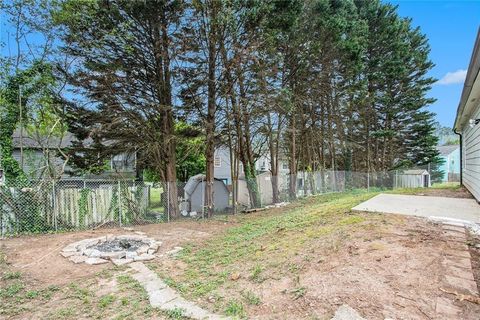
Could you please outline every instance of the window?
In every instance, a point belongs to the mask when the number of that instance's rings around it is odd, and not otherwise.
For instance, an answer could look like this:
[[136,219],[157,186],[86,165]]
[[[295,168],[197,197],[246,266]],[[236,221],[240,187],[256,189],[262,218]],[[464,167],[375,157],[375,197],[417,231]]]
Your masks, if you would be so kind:
[[263,160],[260,167],[260,171],[266,171],[266,162],[267,161]]
[[214,167],[221,167],[221,158],[217,156],[217,157],[214,158]]
[[298,188],[303,188],[303,179],[302,178],[298,178],[297,182]]
[[111,166],[113,170],[120,171],[126,171],[128,168],[128,158],[126,154],[119,154],[112,157],[112,161]]
[[284,170],[288,170],[289,168],[288,163],[286,162],[282,162],[282,167]]

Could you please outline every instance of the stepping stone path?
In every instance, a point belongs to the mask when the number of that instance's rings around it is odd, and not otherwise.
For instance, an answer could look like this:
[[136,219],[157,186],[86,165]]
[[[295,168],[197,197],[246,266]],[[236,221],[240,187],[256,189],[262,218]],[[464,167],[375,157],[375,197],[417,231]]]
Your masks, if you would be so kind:
[[346,304],[344,304],[337,309],[334,316],[331,320],[367,320],[361,316],[357,311]]
[[166,311],[179,310],[179,309],[183,311],[183,316],[200,320],[211,320],[230,319],[230,318],[214,314],[198,306],[194,303],[186,300],[179,295],[176,291],[171,288],[152,271],[141,262],[134,262],[130,264],[131,269],[135,272],[132,277],[139,282],[146,291],[148,295],[151,306]]
[[[478,290],[476,282],[474,281],[471,263],[471,258],[468,247],[466,244],[467,239],[465,227],[453,225],[445,224],[442,225],[443,231],[443,236],[447,242],[447,248],[445,249],[442,263],[445,269],[445,275],[442,282],[441,288],[450,291],[477,296]],[[438,319],[460,319],[462,314],[462,309],[454,304],[455,297],[450,294],[445,294],[437,298],[435,308]]]

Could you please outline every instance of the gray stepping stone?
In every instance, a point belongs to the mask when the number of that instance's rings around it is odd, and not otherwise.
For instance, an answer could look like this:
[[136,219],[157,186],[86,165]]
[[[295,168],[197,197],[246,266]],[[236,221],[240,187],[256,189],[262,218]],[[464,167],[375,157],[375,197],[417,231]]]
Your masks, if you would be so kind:
[[192,319],[205,320],[211,320],[230,319],[229,317],[225,317],[211,313],[192,302],[187,300],[180,296],[180,294],[171,288],[152,271],[141,262],[134,262],[129,265],[136,272],[131,276],[139,282],[146,291],[151,305],[165,311],[183,309],[183,315]]
[[349,306],[345,304],[341,306],[340,306],[335,313],[334,317],[330,320],[367,320],[361,316],[358,312]]

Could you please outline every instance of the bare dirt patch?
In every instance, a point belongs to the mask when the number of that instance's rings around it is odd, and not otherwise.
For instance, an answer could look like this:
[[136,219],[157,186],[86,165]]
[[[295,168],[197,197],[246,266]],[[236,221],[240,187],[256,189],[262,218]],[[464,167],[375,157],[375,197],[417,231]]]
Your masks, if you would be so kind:
[[[26,236],[0,240],[0,249],[4,254],[6,262],[12,268],[29,276],[32,280],[53,285],[61,285],[92,276],[106,268],[111,268],[111,265],[100,265],[92,266],[80,264],[76,265],[60,255],[61,250],[68,244],[84,239],[98,237],[109,234],[118,235],[130,233],[120,227],[115,229],[103,229],[80,232],[59,234]],[[210,236],[213,232],[217,232],[229,225],[224,222],[209,221],[209,223],[188,221],[183,222],[164,224],[155,224],[136,227],[133,230],[145,232],[150,237],[163,242],[158,253],[163,253],[185,242],[194,242]]]
[[474,198],[471,194],[465,187],[461,186],[456,186],[458,187],[448,188],[429,188],[423,189],[420,191],[416,191],[412,194],[423,196],[449,197],[452,198]]
[[25,236],[0,240],[0,319],[89,319],[93,318],[124,319],[170,319],[169,315],[150,306],[147,295],[137,282],[124,273],[127,267],[116,267],[112,264],[95,265],[75,264],[60,255],[61,250],[70,243],[84,239],[103,236],[109,234],[118,235],[132,233],[138,231],[144,232],[150,237],[163,242],[157,254],[161,255],[176,246],[199,241],[221,231],[232,223],[221,221],[198,222],[194,221],[182,221],[173,223],[140,226],[127,230],[121,228],[49,235]]
[[[187,250],[179,260],[163,260],[154,262],[149,266],[168,279],[186,296],[212,311],[258,319],[329,319],[340,305],[348,304],[368,319],[438,319],[437,298],[448,299],[440,289],[444,284],[445,269],[442,264],[443,252],[449,245],[440,226],[419,218],[393,215],[369,214],[352,214],[347,211],[331,216],[322,213],[321,203],[311,214],[317,217],[312,219],[294,215],[285,217],[267,231],[255,228],[255,219],[236,232],[227,232],[222,244],[210,239]],[[461,308],[461,319],[478,319],[480,306],[467,301],[454,301],[455,306]],[[341,199],[334,199],[335,206],[328,208],[328,212],[337,210],[342,212]],[[297,210],[304,215],[310,214],[305,206],[305,211]],[[199,262],[198,257],[206,256],[205,262]],[[214,263],[206,261],[214,257]],[[269,215],[265,213],[258,220]]]

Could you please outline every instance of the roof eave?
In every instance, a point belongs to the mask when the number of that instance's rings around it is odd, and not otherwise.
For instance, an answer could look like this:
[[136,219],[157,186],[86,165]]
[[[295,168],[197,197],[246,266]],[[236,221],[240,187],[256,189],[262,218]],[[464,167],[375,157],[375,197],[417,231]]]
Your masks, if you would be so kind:
[[462,117],[466,111],[468,112],[469,110],[464,110],[468,102],[474,85],[478,78],[480,67],[480,29],[479,27],[477,34],[476,40],[470,61],[460,100],[457,110],[456,116],[454,124],[454,130],[461,131],[464,125],[464,120],[463,122]]

